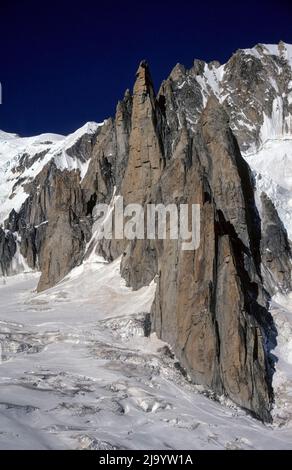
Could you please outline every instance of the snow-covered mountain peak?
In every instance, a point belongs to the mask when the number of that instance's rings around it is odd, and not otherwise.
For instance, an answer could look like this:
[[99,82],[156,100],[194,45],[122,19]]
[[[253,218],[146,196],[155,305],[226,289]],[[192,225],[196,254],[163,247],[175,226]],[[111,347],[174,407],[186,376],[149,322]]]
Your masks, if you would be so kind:
[[[289,232],[289,236],[292,237],[292,223],[290,219],[292,192],[290,175],[292,148],[292,45],[281,42],[277,44],[260,44],[248,49],[238,49],[224,65],[214,61],[208,63],[202,60],[195,60],[193,65],[189,70],[179,64],[173,69],[168,79],[163,83],[158,96],[166,101],[167,119],[172,135],[186,124],[191,132],[195,132],[202,113],[211,95],[215,95],[228,114],[231,129],[236,137],[242,154],[247,160],[257,175],[261,175],[263,179],[257,179],[261,184],[265,181],[264,187],[277,207]],[[271,180],[272,185],[266,183]]]
[[20,137],[16,134],[12,133],[8,133],[0,129],[0,141],[5,141],[10,140],[12,139]]
[[99,129],[104,123],[88,122],[78,130],[66,136],[50,133],[44,133],[40,135],[29,137],[21,137],[17,135],[0,131],[0,224],[4,222],[12,209],[18,211],[27,197],[26,191],[22,187],[35,178],[49,161],[54,160],[56,166],[62,170],[68,169],[80,171],[81,178],[83,178],[87,170],[88,165],[95,136]]
[[281,41],[277,44],[265,44],[261,43],[250,49],[241,49],[246,54],[254,55],[256,58],[261,59],[265,56],[274,56],[279,58],[287,62],[291,67],[292,63],[292,45]]

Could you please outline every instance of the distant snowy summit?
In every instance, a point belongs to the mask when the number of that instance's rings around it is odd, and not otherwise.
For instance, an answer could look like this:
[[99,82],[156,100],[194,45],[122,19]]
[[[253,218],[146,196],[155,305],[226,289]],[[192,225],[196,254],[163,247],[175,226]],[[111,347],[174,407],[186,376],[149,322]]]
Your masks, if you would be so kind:
[[236,137],[242,153],[254,170],[259,191],[264,189],[275,204],[292,240],[292,218],[291,214],[292,200],[292,100],[292,45],[281,42],[277,45],[259,44],[250,49],[240,49],[234,53],[227,63],[223,65],[215,61],[208,63],[196,59],[192,68],[187,71],[183,65],[177,64],[166,81],[161,85],[160,94],[169,97],[168,119],[172,127],[182,127],[185,123],[188,128],[195,131],[199,118],[210,96],[214,94],[228,114],[232,131]]
[[66,169],[79,171],[82,179],[87,170],[89,160],[91,156],[92,143],[102,123],[88,122],[75,132],[67,136],[57,134],[47,133],[31,137],[21,137],[16,134],[7,133],[0,130],[0,225],[7,218],[11,210],[18,212],[28,195],[25,191],[24,186],[32,181],[41,171],[48,162],[53,161],[58,168],[62,170]]
[[195,124],[209,96],[213,93],[229,112],[231,126],[237,137],[242,151],[249,153],[255,151],[269,139],[292,135],[291,105],[292,101],[292,45],[281,42],[277,45],[269,45],[259,44],[251,49],[240,49],[234,53],[227,63],[223,65],[215,61],[208,63],[201,60],[195,60],[192,68],[188,70],[178,63],[170,75],[171,86],[177,96],[179,102],[184,101],[179,113],[181,119],[184,115],[190,127]]

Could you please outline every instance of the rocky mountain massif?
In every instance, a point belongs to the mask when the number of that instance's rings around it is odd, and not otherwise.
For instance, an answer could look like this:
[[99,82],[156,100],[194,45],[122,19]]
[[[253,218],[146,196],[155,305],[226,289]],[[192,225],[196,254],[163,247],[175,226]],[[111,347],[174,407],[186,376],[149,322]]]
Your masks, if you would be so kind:
[[[275,341],[276,330],[268,310],[270,297],[276,292],[288,292],[291,288],[291,252],[287,232],[291,235],[292,142],[292,46],[281,43],[277,46],[259,45],[252,49],[237,51],[225,65],[196,60],[190,71],[178,64],[155,95],[147,63],[141,62],[132,94],[128,91],[117,107],[116,115],[100,124],[90,123],[70,136],[45,135],[23,139],[11,134],[0,132],[0,213],[3,226],[0,230],[0,267],[3,275],[9,275],[26,268],[41,270],[38,290],[44,290],[59,282],[71,269],[96,251],[111,261],[121,256],[121,273],[128,285],[136,289],[153,281],[157,284],[151,312],[151,328],[159,337],[168,342],[193,381],[228,397],[263,420],[269,421],[273,397],[272,383],[273,359],[269,352]],[[125,240],[97,241],[94,208],[97,203],[113,201],[119,195],[123,196],[125,203],[201,204],[201,241],[198,250],[181,251],[181,240]]]

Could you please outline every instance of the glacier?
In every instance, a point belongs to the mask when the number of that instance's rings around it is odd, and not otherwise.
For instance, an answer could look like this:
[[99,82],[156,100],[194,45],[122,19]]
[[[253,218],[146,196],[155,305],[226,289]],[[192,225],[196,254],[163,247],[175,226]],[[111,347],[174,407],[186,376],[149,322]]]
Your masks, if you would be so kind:
[[8,278],[0,287],[0,327],[1,351],[0,404],[0,449],[223,449],[292,449],[292,408],[291,391],[292,357],[291,318],[283,299],[273,302],[278,326],[285,324],[277,351],[282,371],[277,373],[276,392],[280,406],[274,410],[274,425],[264,425],[221,397],[214,397],[201,387],[191,384],[187,376],[183,376],[170,349],[153,334],[149,338],[143,335],[143,312],[148,312],[155,292],[153,284],[134,292],[126,287],[119,273],[119,260],[109,264],[98,258],[75,269],[58,285],[41,294],[35,292],[38,273],[24,273]]

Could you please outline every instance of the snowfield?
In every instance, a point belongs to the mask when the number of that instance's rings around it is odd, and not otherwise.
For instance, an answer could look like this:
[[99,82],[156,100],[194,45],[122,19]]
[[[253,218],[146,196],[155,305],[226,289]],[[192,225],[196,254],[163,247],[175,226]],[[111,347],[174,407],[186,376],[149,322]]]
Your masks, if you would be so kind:
[[282,138],[267,140],[260,149],[256,153],[243,155],[253,171],[255,175],[256,186],[258,197],[263,190],[268,195],[273,202],[286,229],[290,240],[292,240],[292,138]]
[[288,298],[280,299],[273,306],[277,325],[284,324],[276,353],[279,357],[276,387],[278,404],[275,409],[275,424],[265,426],[230,403],[209,399],[200,387],[192,385],[182,374],[176,361],[168,347],[153,335],[145,338],[145,312],[149,312],[155,289],[154,283],[135,292],[125,287],[119,273],[119,260],[109,264],[99,259],[75,269],[57,286],[41,294],[35,292],[39,275],[35,273],[20,274],[6,279],[6,283],[0,284],[0,329],[1,351],[0,378],[0,449],[268,449],[292,449],[292,347],[291,334],[292,324]]

